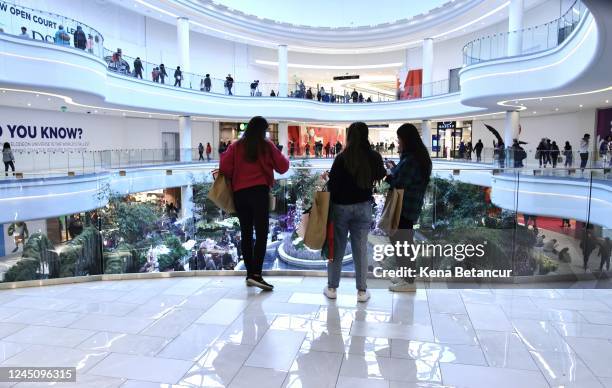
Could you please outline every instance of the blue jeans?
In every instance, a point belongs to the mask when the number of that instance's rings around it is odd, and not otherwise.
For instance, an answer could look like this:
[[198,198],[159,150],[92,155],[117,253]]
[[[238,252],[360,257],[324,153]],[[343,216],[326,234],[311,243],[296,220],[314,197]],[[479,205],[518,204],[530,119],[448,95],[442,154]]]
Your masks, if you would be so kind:
[[366,281],[368,272],[367,249],[367,239],[372,219],[372,205],[371,201],[367,201],[355,204],[347,205],[332,204],[332,208],[334,223],[334,261],[328,264],[328,287],[333,288],[338,288],[340,280],[342,268],[342,261],[346,247],[349,233],[350,231],[351,246],[356,278],[356,288],[359,290],[366,290],[367,286]]

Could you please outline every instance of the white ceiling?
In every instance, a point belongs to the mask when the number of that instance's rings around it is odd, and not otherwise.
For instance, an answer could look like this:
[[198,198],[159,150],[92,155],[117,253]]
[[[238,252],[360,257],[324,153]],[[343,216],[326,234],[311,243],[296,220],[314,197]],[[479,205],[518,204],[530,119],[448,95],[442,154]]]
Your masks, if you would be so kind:
[[[278,22],[317,27],[332,27],[330,28],[368,26],[386,23],[392,23],[402,19],[409,19],[417,15],[426,13],[447,3],[452,4],[455,0],[380,0],[375,4],[370,0],[270,0],[261,1],[245,0],[212,0],[213,3],[219,4],[238,11],[261,18],[267,18]],[[373,6],[377,7],[375,12],[369,12]]]

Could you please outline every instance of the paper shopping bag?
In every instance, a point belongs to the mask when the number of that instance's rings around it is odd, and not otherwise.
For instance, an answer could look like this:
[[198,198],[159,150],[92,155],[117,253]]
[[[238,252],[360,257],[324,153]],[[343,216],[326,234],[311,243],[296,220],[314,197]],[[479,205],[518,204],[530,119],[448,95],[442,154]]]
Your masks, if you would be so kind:
[[400,219],[402,209],[402,205],[404,190],[402,189],[391,189],[388,193],[385,202],[381,218],[378,224],[378,228],[384,231],[389,235],[393,235],[397,231]]
[[[221,209],[228,213],[236,213],[233,197],[233,192],[229,183],[228,179],[221,173],[217,172],[215,177],[214,182],[209,192],[207,197]],[[215,174],[213,171],[213,177]]]

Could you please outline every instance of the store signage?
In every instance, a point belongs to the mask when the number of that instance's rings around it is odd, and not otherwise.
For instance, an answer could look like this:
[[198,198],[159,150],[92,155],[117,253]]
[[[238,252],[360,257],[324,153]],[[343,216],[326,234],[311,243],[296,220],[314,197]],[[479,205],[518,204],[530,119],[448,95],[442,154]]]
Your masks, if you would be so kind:
[[[58,15],[32,9],[1,1],[0,2],[0,27],[5,33],[17,35],[21,34],[21,27],[27,27],[28,36],[33,39],[53,43],[55,34],[58,29],[59,25],[63,25],[66,33],[72,37],[75,31],[77,26],[82,24],[75,20]],[[92,34],[95,41],[98,42],[103,39],[92,30],[83,25],[83,29],[86,34]]]
[[440,130],[451,129],[455,129],[456,127],[456,121],[446,121],[444,122],[438,122],[437,125],[437,129]]
[[0,125],[0,142],[9,142],[13,148],[81,148],[89,146],[89,142],[84,140],[84,129],[79,127],[56,126],[40,125],[42,126],[21,124],[7,124],[5,125]]
[[345,75],[343,76],[337,76],[333,77],[333,81],[344,80],[358,79],[361,77],[358,75]]

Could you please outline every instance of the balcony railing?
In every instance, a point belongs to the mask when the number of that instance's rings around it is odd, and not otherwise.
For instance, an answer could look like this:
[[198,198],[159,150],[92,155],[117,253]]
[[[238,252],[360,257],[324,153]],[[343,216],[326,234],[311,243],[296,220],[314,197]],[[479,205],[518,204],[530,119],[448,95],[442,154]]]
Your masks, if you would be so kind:
[[[520,170],[486,167],[446,168],[435,164],[419,220],[415,225],[417,242],[425,244],[484,244],[484,256],[466,258],[463,252],[446,253],[438,251],[418,256],[417,265],[442,270],[512,270],[510,279],[527,276],[544,281],[550,280],[549,275],[569,275],[599,272],[601,268],[597,250],[611,231],[588,223],[595,215],[610,211],[611,201],[593,197],[608,173],[603,169],[585,169],[580,177],[572,178],[572,193],[556,193],[547,200],[559,201],[561,197],[573,204],[574,218],[562,214],[568,207],[550,207],[561,213],[543,215],[522,212],[519,206],[534,201],[533,181],[541,179],[547,188],[547,177],[535,177]],[[41,230],[41,222],[24,221],[30,232],[14,252],[5,251],[3,271],[4,280],[28,280],[102,274],[206,270],[231,271],[245,269],[239,249],[240,239],[237,218],[222,212],[205,198],[212,183],[211,166],[201,165],[198,181],[192,181],[194,214],[184,218],[178,198],[171,199],[158,192],[131,194],[127,197],[114,193],[101,181],[97,195],[101,202],[98,210],[60,217],[60,224],[51,219]],[[289,172],[277,180],[272,190],[277,205],[270,215],[270,230],[267,240],[268,247],[264,262],[264,270],[324,270],[327,264],[320,252],[304,248],[298,234],[303,212],[309,205],[314,191],[321,185],[320,174],[328,167],[317,167],[306,161],[293,165]],[[384,232],[377,228],[388,186],[381,184],[376,187],[372,212],[372,222],[368,239],[369,249],[389,241]],[[472,174],[489,174],[505,182],[501,191],[461,182],[461,176]],[[392,256],[379,261],[368,255],[369,271],[396,266]],[[350,272],[353,268],[351,248],[349,244],[343,269]],[[4,227],[10,230],[22,230],[23,225],[17,221]],[[12,248],[14,233],[6,247]],[[567,168],[564,174],[576,174]],[[159,168],[160,175],[166,170]]]
[[[466,66],[482,62],[522,55],[532,54],[552,49],[563,43],[572,33],[586,15],[588,10],[581,0],[576,0],[562,16],[548,23],[515,31],[505,32],[482,37],[466,44],[463,48],[463,62]],[[513,42],[518,42],[518,51],[511,47]]]
[[[0,5],[0,33],[18,36],[24,39],[30,39],[56,45],[63,47],[70,47],[88,52],[97,57],[102,58],[104,53],[104,40],[102,34],[95,29],[86,24],[74,19],[53,13],[39,10],[3,1]],[[74,32],[76,31],[79,25],[84,32],[85,40],[75,42]],[[60,25],[64,26],[64,34],[56,34]],[[22,27],[26,27],[26,34],[22,35]]]

